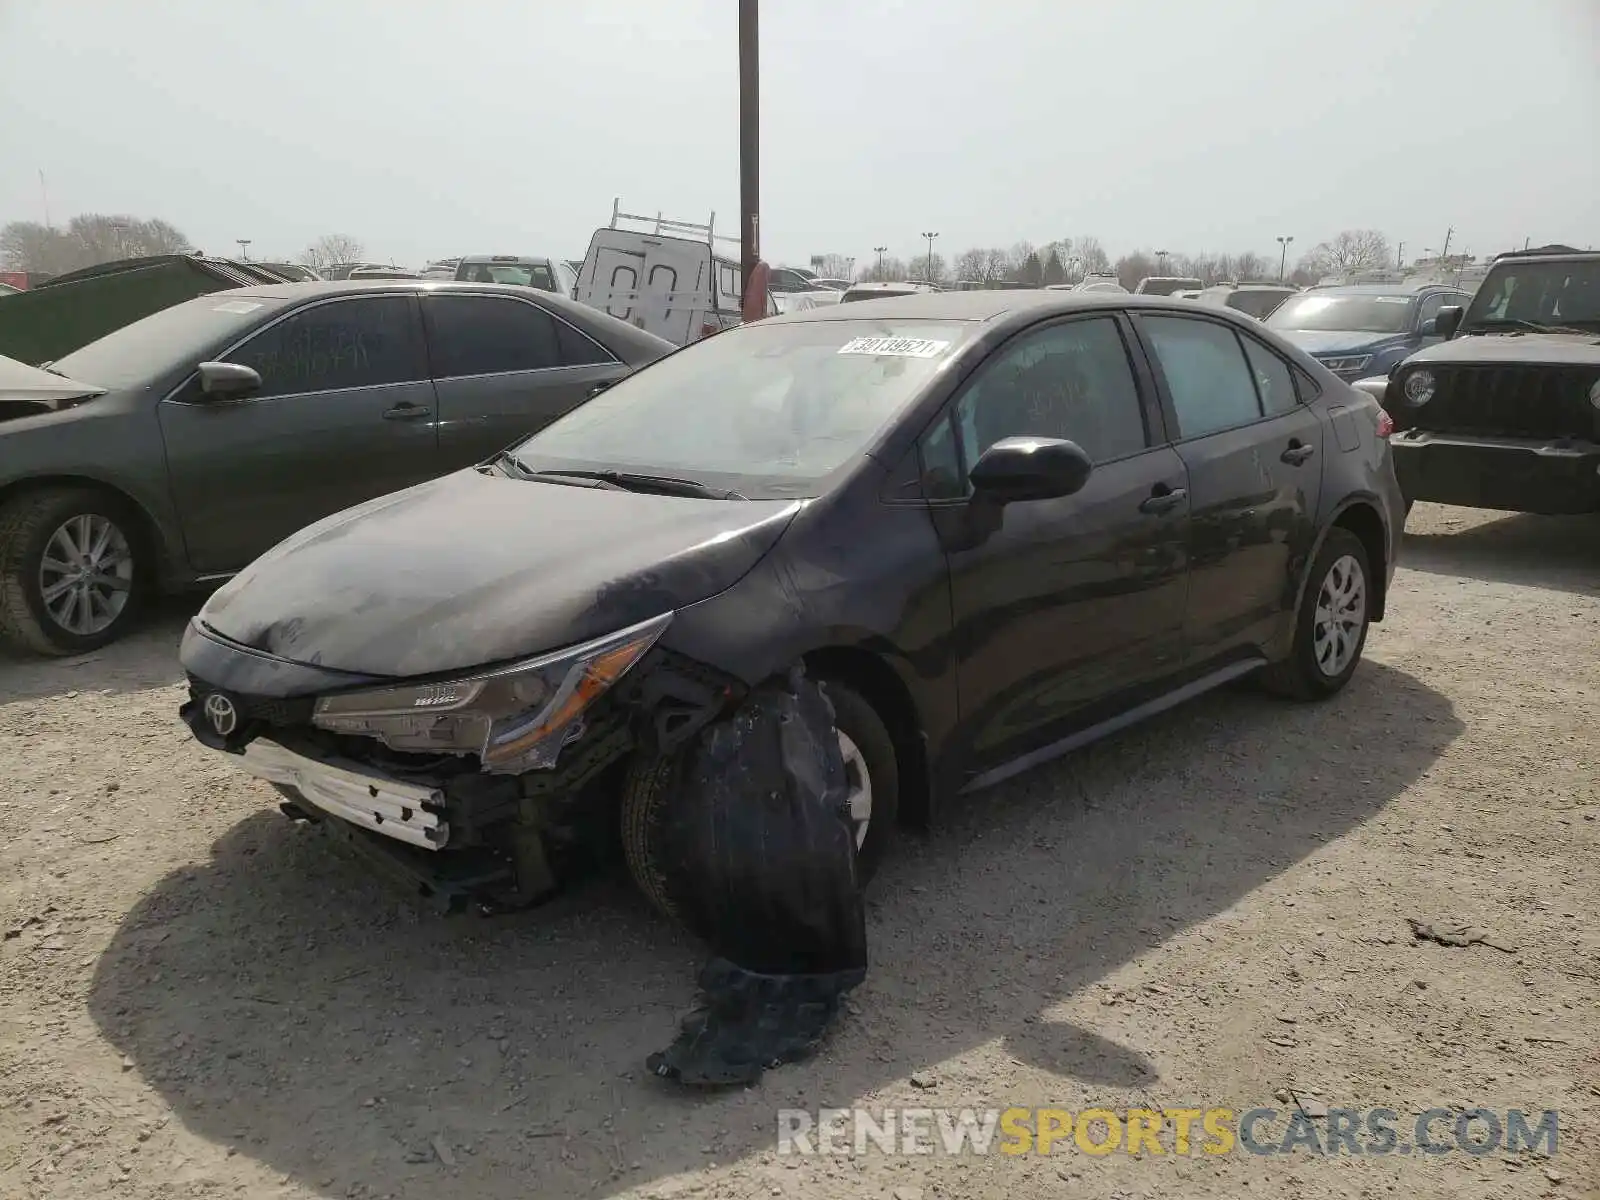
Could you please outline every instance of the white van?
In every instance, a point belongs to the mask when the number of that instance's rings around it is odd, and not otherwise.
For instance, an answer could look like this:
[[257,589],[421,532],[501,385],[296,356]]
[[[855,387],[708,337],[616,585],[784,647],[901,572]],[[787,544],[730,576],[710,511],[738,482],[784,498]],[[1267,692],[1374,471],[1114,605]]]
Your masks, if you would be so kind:
[[[622,213],[616,200],[610,225],[595,231],[579,272],[575,299],[680,345],[742,322],[741,268],[737,259],[718,252],[718,242],[738,244],[739,239],[714,233],[714,212],[710,222],[702,224]],[[651,225],[649,230],[627,229],[620,224],[625,221]],[[779,311],[769,292],[767,310],[769,316]]]

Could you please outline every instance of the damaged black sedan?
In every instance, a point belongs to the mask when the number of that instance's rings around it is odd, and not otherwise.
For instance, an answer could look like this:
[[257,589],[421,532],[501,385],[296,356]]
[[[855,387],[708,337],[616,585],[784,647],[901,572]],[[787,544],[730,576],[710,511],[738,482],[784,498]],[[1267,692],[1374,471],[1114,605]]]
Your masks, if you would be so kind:
[[189,626],[181,654],[193,689],[183,715],[198,739],[283,791],[289,813],[334,825],[427,891],[500,905],[534,901],[614,840],[644,893],[752,976],[820,979],[807,1021],[826,1022],[827,998],[865,967],[857,885],[878,863],[899,821],[927,822],[944,797],[979,788],[1243,674],[1306,699],[1335,694],[1356,670],[1369,622],[1381,619],[1403,513],[1379,405],[1246,317],[1150,297],[1020,291],[919,295],[795,313],[718,334],[632,375],[491,461],[348,510],[292,536],[220,589]]

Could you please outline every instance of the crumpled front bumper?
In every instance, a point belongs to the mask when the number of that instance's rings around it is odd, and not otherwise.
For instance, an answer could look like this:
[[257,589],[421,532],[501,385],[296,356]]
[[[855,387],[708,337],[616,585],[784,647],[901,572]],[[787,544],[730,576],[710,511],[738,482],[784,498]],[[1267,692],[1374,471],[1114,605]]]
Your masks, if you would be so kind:
[[424,849],[439,850],[448,845],[450,829],[444,815],[448,805],[442,791],[395,779],[359,764],[315,759],[291,750],[266,737],[256,737],[238,754],[222,751],[233,765],[260,779],[293,789],[297,796],[326,815]]

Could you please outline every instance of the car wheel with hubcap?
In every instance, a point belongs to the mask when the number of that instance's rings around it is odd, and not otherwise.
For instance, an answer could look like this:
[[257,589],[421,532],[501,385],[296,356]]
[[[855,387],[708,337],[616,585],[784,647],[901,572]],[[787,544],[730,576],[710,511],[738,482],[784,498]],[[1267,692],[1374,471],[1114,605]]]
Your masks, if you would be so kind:
[[88,488],[42,490],[20,496],[0,510],[0,636],[42,655],[71,655],[95,649],[121,636],[133,619],[142,597],[142,569],[136,523],[121,502]]
[[1297,616],[1293,645],[1289,657],[1261,672],[1262,683],[1271,691],[1301,699],[1324,698],[1340,690],[1348,681],[1359,662],[1370,622],[1372,583],[1367,553],[1360,539],[1342,527],[1331,529],[1312,567]]
[[[898,815],[899,768],[892,737],[876,711],[858,692],[842,683],[822,680],[820,685],[835,709],[835,729],[844,763],[850,819],[856,846],[856,879],[864,887],[874,875],[893,837]],[[678,915],[667,888],[667,875],[659,864],[658,833],[661,816],[670,804],[679,776],[680,755],[638,761],[628,768],[622,792],[621,825],[624,855],[632,878],[655,908],[675,920]]]

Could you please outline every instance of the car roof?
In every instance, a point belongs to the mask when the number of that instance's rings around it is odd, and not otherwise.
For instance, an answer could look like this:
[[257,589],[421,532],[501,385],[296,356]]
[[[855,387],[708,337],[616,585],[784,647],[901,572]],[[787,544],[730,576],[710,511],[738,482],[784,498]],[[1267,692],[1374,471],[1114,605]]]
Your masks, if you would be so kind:
[[497,262],[519,264],[549,264],[557,261],[554,257],[541,255],[506,255],[477,254],[464,256],[457,260],[457,264],[468,264],[491,263]]
[[1040,316],[1061,312],[1146,308],[1193,314],[1193,305],[1171,298],[1124,293],[1055,291],[1044,289],[997,289],[904,294],[857,302],[846,307],[829,306],[798,311],[768,318],[763,322],[844,321],[897,318],[981,322],[993,320],[1014,313]]
[[502,292],[509,295],[526,296],[533,292],[542,298],[554,294],[517,285],[448,280],[431,280],[416,278],[396,279],[366,279],[291,283],[245,287],[226,290],[227,297],[251,297],[291,300],[304,300],[318,296],[368,292],[378,294],[390,291],[419,291],[439,293],[462,292]]

